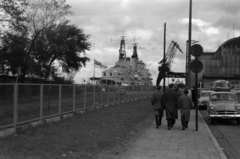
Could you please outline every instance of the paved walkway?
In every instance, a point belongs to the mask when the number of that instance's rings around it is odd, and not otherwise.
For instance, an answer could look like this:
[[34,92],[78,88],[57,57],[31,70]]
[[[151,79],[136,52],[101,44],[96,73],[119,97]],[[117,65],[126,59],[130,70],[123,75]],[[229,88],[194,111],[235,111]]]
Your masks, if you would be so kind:
[[210,130],[199,112],[198,131],[195,131],[195,110],[191,110],[191,116],[189,124],[189,128],[187,128],[184,132],[181,128],[181,123],[180,119],[177,120],[175,125],[171,130],[167,130],[167,122],[164,118],[162,125],[159,129],[156,130],[154,120],[150,129],[146,130],[145,134],[140,137],[136,142],[132,144],[130,149],[122,157],[122,159],[227,159],[221,148],[212,134]]

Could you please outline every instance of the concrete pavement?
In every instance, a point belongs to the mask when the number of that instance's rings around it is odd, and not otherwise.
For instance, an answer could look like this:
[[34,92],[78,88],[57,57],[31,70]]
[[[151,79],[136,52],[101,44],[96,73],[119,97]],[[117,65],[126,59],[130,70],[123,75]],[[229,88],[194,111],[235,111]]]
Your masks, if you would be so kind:
[[129,149],[126,153],[121,156],[122,159],[227,159],[227,158],[213,135],[202,117],[201,113],[199,111],[198,116],[199,121],[198,124],[198,131],[195,131],[195,110],[192,110],[190,119],[189,126],[186,130],[182,131],[181,122],[179,118],[176,122],[174,126],[171,130],[167,130],[167,122],[164,116],[162,125],[156,130],[154,121],[152,122],[152,126],[148,129],[146,131],[136,142],[132,143]]

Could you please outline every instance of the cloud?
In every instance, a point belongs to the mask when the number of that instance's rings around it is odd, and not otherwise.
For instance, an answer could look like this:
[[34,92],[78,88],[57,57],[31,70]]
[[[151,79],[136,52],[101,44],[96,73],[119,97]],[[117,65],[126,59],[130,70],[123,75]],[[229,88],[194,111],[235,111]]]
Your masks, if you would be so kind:
[[[147,63],[152,63],[151,70],[157,72],[152,74],[155,81],[158,73],[158,62],[163,58],[163,47],[164,23],[166,23],[166,52],[169,45],[172,40],[176,41],[185,53],[186,47],[186,41],[188,37],[189,0],[153,0],[149,1],[143,0],[73,0],[66,0],[66,3],[72,6],[72,11],[76,14],[68,17],[75,24],[84,29],[86,33],[91,35],[90,40],[95,43],[95,47],[91,51],[87,53],[91,59],[95,58],[109,66],[113,66],[118,59],[119,41],[121,30],[125,29],[125,32],[128,40],[127,47],[132,46],[132,40],[135,36],[139,48],[144,46],[144,49],[138,49],[139,59]],[[205,51],[216,51],[219,46],[220,45],[227,40],[227,33],[233,35],[233,23],[234,25],[235,36],[240,36],[240,22],[238,22],[240,15],[239,9],[240,7],[240,0],[193,0],[192,24],[192,39],[199,41],[203,47]],[[185,54],[178,53],[177,51],[173,66],[174,71],[179,72],[185,72]],[[83,75],[90,77],[93,75],[93,67],[91,61],[86,68],[82,68],[80,72],[76,75],[76,79]],[[127,49],[127,56],[132,56],[132,49]],[[97,70],[96,73],[101,73],[101,70]]]
[[139,39],[140,40],[147,40],[151,39],[152,35],[153,34],[151,30],[147,29],[141,29],[137,28],[137,29],[130,31],[129,31],[126,33],[130,36],[128,37],[135,37]]

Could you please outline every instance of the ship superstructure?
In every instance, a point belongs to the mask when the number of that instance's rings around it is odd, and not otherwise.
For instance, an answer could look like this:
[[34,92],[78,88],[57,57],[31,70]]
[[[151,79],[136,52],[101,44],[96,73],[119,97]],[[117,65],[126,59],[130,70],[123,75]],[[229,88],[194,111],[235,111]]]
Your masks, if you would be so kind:
[[111,85],[126,85],[124,86],[131,85],[152,85],[152,80],[151,75],[149,71],[146,67],[146,64],[141,60],[139,60],[137,50],[137,44],[134,40],[133,47],[133,52],[131,57],[127,57],[126,55],[125,42],[126,42],[124,33],[122,33],[120,41],[119,58],[115,65],[109,69],[102,72],[102,76],[101,81],[102,84]]

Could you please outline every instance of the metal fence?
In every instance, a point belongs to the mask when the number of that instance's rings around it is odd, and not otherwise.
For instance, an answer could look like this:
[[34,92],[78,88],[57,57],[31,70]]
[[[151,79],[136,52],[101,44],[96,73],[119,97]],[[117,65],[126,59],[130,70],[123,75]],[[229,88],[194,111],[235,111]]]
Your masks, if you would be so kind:
[[16,128],[17,126],[36,121],[41,121],[48,118],[59,116],[69,113],[74,113],[80,111],[84,111],[88,109],[92,109],[103,106],[139,98],[147,97],[152,94],[153,90],[154,90],[152,86],[130,86],[124,87],[115,86],[93,85],[67,85],[45,84],[14,84],[11,83],[7,84],[0,84],[0,130],[8,128]]

